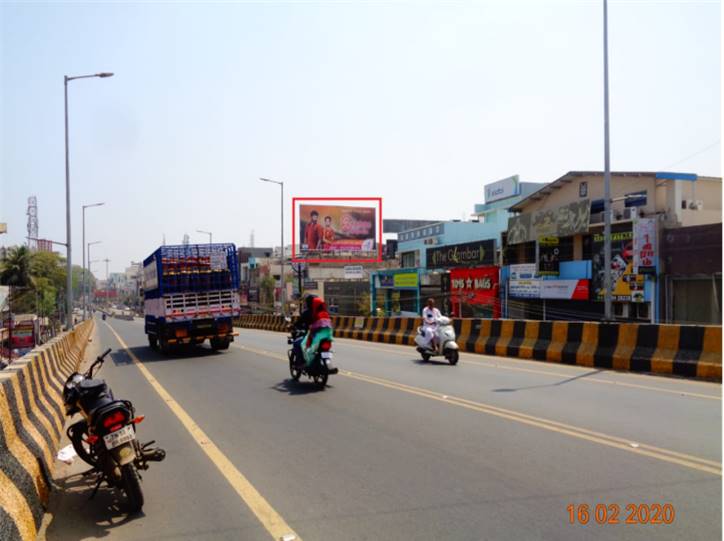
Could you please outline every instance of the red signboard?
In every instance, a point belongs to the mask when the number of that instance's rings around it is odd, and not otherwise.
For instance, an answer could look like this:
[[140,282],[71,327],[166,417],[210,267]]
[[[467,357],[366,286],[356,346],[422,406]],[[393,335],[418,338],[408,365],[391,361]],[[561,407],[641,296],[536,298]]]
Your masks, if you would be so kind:
[[115,298],[119,295],[118,294],[116,290],[96,290],[93,295],[97,298]]
[[[494,317],[500,317],[499,288],[499,268],[495,266],[488,266],[484,267],[450,269],[450,283],[453,305],[466,304],[491,305],[494,307]],[[461,313],[458,305],[457,313]]]

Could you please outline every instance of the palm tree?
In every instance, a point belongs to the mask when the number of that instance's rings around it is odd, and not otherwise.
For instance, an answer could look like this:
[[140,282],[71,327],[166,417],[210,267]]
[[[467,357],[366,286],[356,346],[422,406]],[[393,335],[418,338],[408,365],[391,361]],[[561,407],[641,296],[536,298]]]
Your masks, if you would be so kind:
[[30,271],[30,252],[26,246],[13,247],[9,249],[0,264],[0,284],[21,287],[29,287],[32,285]]

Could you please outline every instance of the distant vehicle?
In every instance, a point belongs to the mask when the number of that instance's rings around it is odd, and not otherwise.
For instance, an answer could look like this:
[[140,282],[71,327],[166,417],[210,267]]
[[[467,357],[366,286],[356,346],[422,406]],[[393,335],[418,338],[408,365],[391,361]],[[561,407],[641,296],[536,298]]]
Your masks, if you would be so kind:
[[143,261],[145,329],[150,347],[165,351],[176,344],[201,344],[209,338],[212,349],[218,350],[227,349],[234,338],[233,318],[240,316],[239,281],[239,272],[235,245],[230,243],[162,246]]
[[40,330],[40,319],[34,314],[20,314],[13,316],[13,320],[10,345],[13,351],[13,357],[20,357],[31,351],[39,342]]

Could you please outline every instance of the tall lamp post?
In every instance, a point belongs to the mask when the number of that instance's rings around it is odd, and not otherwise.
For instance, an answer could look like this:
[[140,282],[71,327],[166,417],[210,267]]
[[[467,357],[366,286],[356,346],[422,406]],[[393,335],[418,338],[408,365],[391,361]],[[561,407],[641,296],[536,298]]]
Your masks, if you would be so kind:
[[[87,299],[88,291],[86,280],[86,252],[87,251],[83,250],[83,271],[82,280],[83,302],[83,319],[85,320],[87,316]],[[85,246],[85,212],[86,208],[96,207],[104,205],[104,201],[99,203],[96,203],[82,206],[82,246]]]
[[66,241],[67,257],[66,270],[67,274],[66,287],[67,291],[66,296],[66,326],[67,330],[71,330],[73,326],[72,309],[73,304],[72,285],[72,272],[71,229],[70,206],[70,179],[69,156],[69,140],[68,117],[68,83],[72,80],[97,77],[104,78],[113,76],[113,73],[105,72],[95,74],[78,76],[64,76],[64,94],[65,116],[65,160],[66,194]]
[[608,64],[608,15],[607,0],[603,0],[603,34],[604,42],[603,46],[604,52],[604,270],[604,310],[604,318],[608,321],[612,321],[612,291],[611,268],[611,188],[609,110],[609,87]]
[[84,295],[86,295],[86,296],[90,294],[90,282],[91,270],[90,265],[91,261],[90,256],[90,249],[92,245],[100,244],[103,241],[95,241],[87,244],[87,250],[88,272],[88,276],[87,289]]
[[212,244],[212,232],[200,230],[195,230],[199,233],[205,234],[209,235],[209,244]]
[[265,178],[260,178],[261,181],[273,183],[279,185],[281,190],[281,234],[280,267],[281,267],[280,274],[280,298],[282,315],[285,313],[285,309],[286,285],[284,281],[284,222],[283,218],[284,210],[284,182]]

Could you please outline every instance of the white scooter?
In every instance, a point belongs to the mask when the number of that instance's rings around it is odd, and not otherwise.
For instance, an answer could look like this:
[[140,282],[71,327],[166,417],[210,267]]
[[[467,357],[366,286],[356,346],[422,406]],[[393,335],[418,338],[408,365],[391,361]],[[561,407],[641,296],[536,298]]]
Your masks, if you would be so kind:
[[459,347],[456,341],[455,331],[450,318],[442,316],[437,320],[438,326],[435,332],[435,337],[434,342],[437,343],[437,348],[427,347],[425,334],[422,326],[418,327],[418,332],[415,338],[416,348],[421,355],[424,361],[429,361],[431,357],[444,356],[452,366],[458,363],[459,357]]

